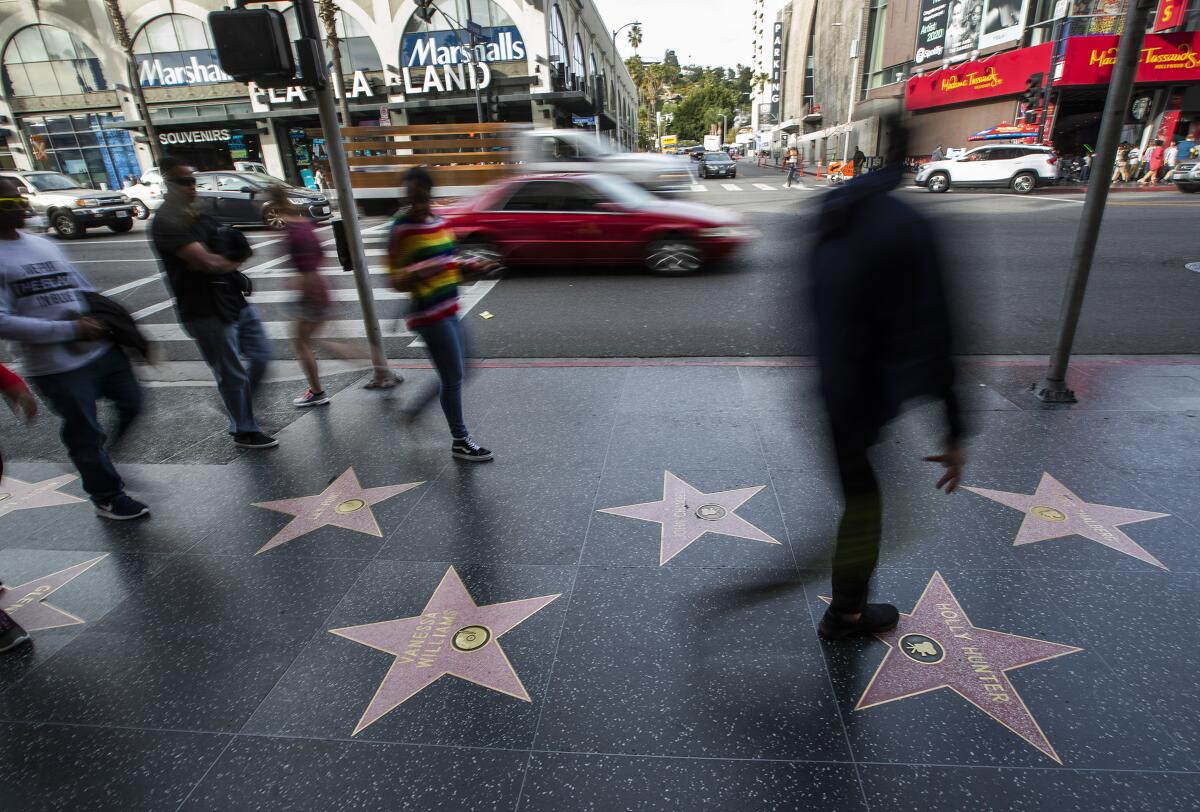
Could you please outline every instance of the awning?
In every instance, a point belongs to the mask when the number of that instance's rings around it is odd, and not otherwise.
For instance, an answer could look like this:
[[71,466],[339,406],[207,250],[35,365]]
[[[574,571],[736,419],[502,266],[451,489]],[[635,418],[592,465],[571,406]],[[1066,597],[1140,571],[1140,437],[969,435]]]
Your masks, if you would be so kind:
[[967,141],[1010,140],[1014,139],[1037,138],[1039,133],[1038,127],[1030,125],[1016,125],[1000,124],[986,130],[980,131],[968,137]]

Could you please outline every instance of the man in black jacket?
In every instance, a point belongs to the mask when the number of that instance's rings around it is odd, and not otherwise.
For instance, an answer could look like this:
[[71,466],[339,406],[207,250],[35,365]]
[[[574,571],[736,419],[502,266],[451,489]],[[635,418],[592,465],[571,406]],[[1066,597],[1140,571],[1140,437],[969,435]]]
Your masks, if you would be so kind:
[[832,575],[833,598],[818,630],[826,640],[890,630],[899,622],[895,606],[867,603],[870,580],[878,559],[881,531],[881,493],[867,456],[883,428],[910,398],[932,397],[944,403],[946,422],[943,453],[924,459],[944,465],[945,472],[936,485],[950,493],[958,487],[965,459],[961,444],[962,425],[953,388],[950,315],[939,262],[937,237],[929,221],[889,192],[900,183],[908,139],[899,121],[885,121],[885,166],[828,194],[819,218],[819,233],[811,260],[812,301],[814,305],[821,393],[828,415],[845,507],[839,528]]

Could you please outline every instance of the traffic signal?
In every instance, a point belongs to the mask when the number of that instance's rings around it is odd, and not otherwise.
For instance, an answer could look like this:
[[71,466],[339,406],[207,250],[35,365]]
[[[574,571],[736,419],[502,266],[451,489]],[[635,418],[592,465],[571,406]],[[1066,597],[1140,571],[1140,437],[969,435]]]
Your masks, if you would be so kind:
[[252,81],[263,87],[286,87],[295,81],[296,67],[284,17],[279,11],[268,9],[237,9],[210,12],[208,19],[220,65],[223,71],[238,81],[247,82]]
[[1037,118],[1037,111],[1042,105],[1044,93],[1043,87],[1044,73],[1035,73],[1028,77],[1026,86],[1019,99],[1023,109],[1023,118],[1026,123],[1034,123]]
[[417,0],[417,4],[416,15],[426,23],[431,23],[436,10],[434,6],[434,0]]
[[501,122],[501,117],[500,100],[497,92],[489,88],[487,99],[487,120],[495,122]]

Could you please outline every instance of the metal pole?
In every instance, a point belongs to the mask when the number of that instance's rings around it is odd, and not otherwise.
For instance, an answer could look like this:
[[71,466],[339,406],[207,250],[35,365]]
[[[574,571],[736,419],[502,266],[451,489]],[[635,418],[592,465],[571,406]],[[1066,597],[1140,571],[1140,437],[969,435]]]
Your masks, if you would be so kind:
[[1037,398],[1043,402],[1062,403],[1076,403],[1075,393],[1066,386],[1066,375],[1111,181],[1111,168],[1114,164],[1120,132],[1131,98],[1148,20],[1155,0],[1134,0],[1127,12],[1118,52],[1102,118],[1093,164],[1094,171],[1090,179],[1075,243],[1062,307],[1059,336],[1045,377],[1031,387]]
[[[323,60],[320,67],[321,75],[314,84],[321,127],[325,133],[331,173],[340,197],[344,194],[349,200],[339,201],[353,264],[354,276],[375,375],[367,388],[390,388],[399,382],[389,368],[382,342],[382,337],[369,275],[369,268],[361,233],[357,210],[353,200],[350,172],[338,122],[338,111]],[[296,6],[301,37],[315,39],[320,46],[314,0],[297,0]]]
[[471,0],[467,0],[467,22],[470,44],[470,63],[469,67],[472,72],[472,81],[474,88],[475,103],[478,123],[485,123],[478,73],[476,69],[478,60],[478,54],[476,50],[478,40],[475,34],[471,29],[473,22],[472,5]]

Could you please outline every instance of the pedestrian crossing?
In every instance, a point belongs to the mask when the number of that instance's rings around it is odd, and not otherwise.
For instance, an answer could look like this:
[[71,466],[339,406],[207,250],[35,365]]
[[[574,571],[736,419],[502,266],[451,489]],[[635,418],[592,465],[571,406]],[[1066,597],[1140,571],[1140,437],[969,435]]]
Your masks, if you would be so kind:
[[740,193],[757,191],[768,192],[798,192],[817,191],[820,187],[798,182],[787,188],[783,183],[747,182],[741,183],[723,182],[718,184],[701,182],[692,185],[687,191],[691,193],[705,193],[713,191]]
[[[258,312],[268,339],[290,342],[295,326],[288,306],[298,298],[289,281],[295,274],[287,254],[266,260],[243,270],[253,281],[255,289],[248,299]],[[393,290],[386,282],[387,268],[382,264],[371,264],[368,269],[375,301],[381,305],[378,309],[382,336],[410,348],[423,346],[418,336],[407,329],[401,314],[405,308],[386,304],[408,300],[409,294]],[[146,323],[150,317],[173,308],[173,302],[168,298],[139,309],[131,314],[148,340],[163,343],[169,357],[170,345],[175,342],[189,342],[193,340],[176,320]],[[351,303],[359,300],[353,274],[334,264],[327,264],[317,271],[328,280],[332,302]],[[353,318],[332,319],[326,323],[320,336],[332,339],[366,339],[366,324],[357,316]],[[497,280],[484,280],[460,287],[460,318],[465,318],[497,284]],[[368,258],[386,256],[387,222],[364,230],[363,238]],[[328,252],[327,262],[336,262],[332,248],[333,240],[324,243]]]

